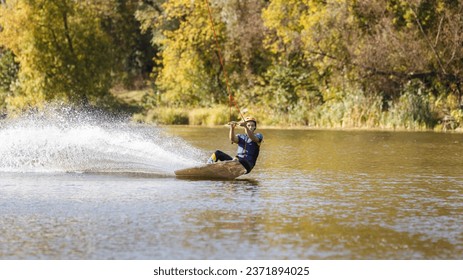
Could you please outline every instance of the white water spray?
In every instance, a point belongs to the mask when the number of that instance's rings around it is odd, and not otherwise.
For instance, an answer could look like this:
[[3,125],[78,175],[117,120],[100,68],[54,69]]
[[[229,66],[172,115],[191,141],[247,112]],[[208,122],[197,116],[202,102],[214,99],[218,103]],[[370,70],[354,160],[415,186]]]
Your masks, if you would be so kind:
[[0,172],[123,172],[148,173],[162,175],[171,175],[175,169],[189,167],[197,164],[205,157],[201,151],[189,145],[181,139],[168,135],[160,128],[149,126],[135,125],[123,120],[103,114],[91,113],[65,108],[49,108],[43,112],[28,115],[17,119],[0,122]]

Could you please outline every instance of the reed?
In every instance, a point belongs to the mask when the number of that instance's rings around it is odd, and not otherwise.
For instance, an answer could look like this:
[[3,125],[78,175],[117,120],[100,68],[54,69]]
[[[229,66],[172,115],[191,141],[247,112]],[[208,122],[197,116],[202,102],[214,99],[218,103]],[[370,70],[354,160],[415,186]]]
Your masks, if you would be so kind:
[[[352,90],[340,93],[330,93],[330,99],[317,105],[312,102],[304,102],[300,100],[287,113],[264,102],[256,103],[249,113],[258,119],[259,125],[270,126],[297,126],[319,128],[336,128],[340,129],[353,128],[376,129],[427,130],[457,129],[463,122],[463,111],[458,105],[458,98],[451,94],[436,96],[420,90],[409,90],[403,92],[401,96],[394,100],[384,100],[382,95],[376,94],[367,94],[359,90]],[[177,124],[211,126],[226,124],[230,119],[230,111],[227,105],[217,105],[209,108],[173,108],[165,106],[159,106],[148,110],[143,114],[134,115],[134,120],[151,123],[166,124]],[[240,116],[235,108],[232,108],[232,120],[239,120]],[[444,123],[444,119],[450,120]]]
[[154,108],[146,112],[141,114],[135,114],[132,119],[137,122],[152,123],[167,125],[169,124],[178,125],[184,125],[189,124],[188,113],[187,111],[181,108],[159,107]]

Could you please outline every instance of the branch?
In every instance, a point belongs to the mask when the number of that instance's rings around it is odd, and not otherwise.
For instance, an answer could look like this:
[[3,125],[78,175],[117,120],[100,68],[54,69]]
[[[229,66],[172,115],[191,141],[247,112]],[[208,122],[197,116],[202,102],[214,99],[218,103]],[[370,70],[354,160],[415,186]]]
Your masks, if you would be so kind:
[[[459,51],[461,48],[460,44],[458,44],[459,39],[460,37],[460,33],[458,29],[459,28],[455,28],[454,39],[455,39],[454,46],[452,52],[452,54],[447,64],[447,66],[453,61],[456,55],[457,51]],[[462,5],[457,13],[460,16],[463,11],[463,5]],[[462,20],[461,22],[463,22]],[[449,20],[450,22],[450,19]]]
[[410,9],[412,12],[415,18],[415,20],[423,36],[428,44],[430,48],[434,54],[441,69],[445,76],[447,73],[442,63],[442,61],[439,55],[435,49],[431,42],[424,31],[424,30],[421,24],[417,15],[414,10],[410,4]]
[[436,34],[435,44],[433,45],[437,46],[439,39],[442,26],[443,21],[445,17],[445,15],[443,15],[439,23],[437,35]]
[[65,32],[65,36],[68,43],[68,46],[70,51],[72,55],[75,55],[73,46],[71,36],[70,38],[68,23],[67,17],[67,13],[65,12],[63,12],[62,17],[63,15],[63,20]]
[[[350,65],[360,68],[378,75],[387,76],[394,76],[399,78],[416,79],[424,79],[427,77],[438,76],[439,74],[434,71],[424,72],[414,73],[416,72],[401,72],[389,70],[378,69],[378,68],[365,65],[354,62],[349,62]],[[346,63],[346,61],[324,52],[320,51],[310,51],[309,49],[309,53],[322,56],[342,63]],[[447,78],[454,79],[459,80],[455,75],[443,74]]]

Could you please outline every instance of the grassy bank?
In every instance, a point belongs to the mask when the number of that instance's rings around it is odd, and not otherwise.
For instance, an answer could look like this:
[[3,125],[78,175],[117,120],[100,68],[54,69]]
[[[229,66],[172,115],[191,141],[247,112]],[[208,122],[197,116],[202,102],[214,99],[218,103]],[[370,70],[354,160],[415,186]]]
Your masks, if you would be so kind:
[[[359,92],[345,94],[332,99],[311,108],[303,103],[285,113],[266,105],[254,104],[248,111],[247,115],[253,115],[258,119],[261,126],[282,127],[330,128],[339,129],[374,129],[423,131],[427,130],[442,131],[461,131],[460,124],[463,124],[463,110],[459,107],[457,98],[453,95],[436,97],[432,95],[405,93],[398,99],[385,101],[379,96],[373,95],[369,96]],[[178,108],[166,106],[154,106],[150,99],[150,91],[128,91],[119,93],[115,96],[129,104],[144,107],[142,112],[133,115],[133,120],[139,122],[172,125],[200,125],[207,126],[222,125],[228,122],[230,118],[230,108],[226,105],[218,105],[208,108],[196,108],[192,107]],[[237,120],[239,115],[234,107],[232,113],[232,119]]]

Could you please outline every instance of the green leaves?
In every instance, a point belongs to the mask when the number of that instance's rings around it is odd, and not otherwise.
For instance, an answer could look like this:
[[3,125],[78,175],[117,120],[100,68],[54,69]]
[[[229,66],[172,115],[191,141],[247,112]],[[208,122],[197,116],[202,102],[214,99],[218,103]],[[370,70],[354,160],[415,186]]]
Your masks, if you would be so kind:
[[17,78],[17,74],[18,72],[19,66],[14,60],[14,56],[12,52],[8,50],[4,50],[0,49],[0,94],[4,94],[8,92],[13,84]]

